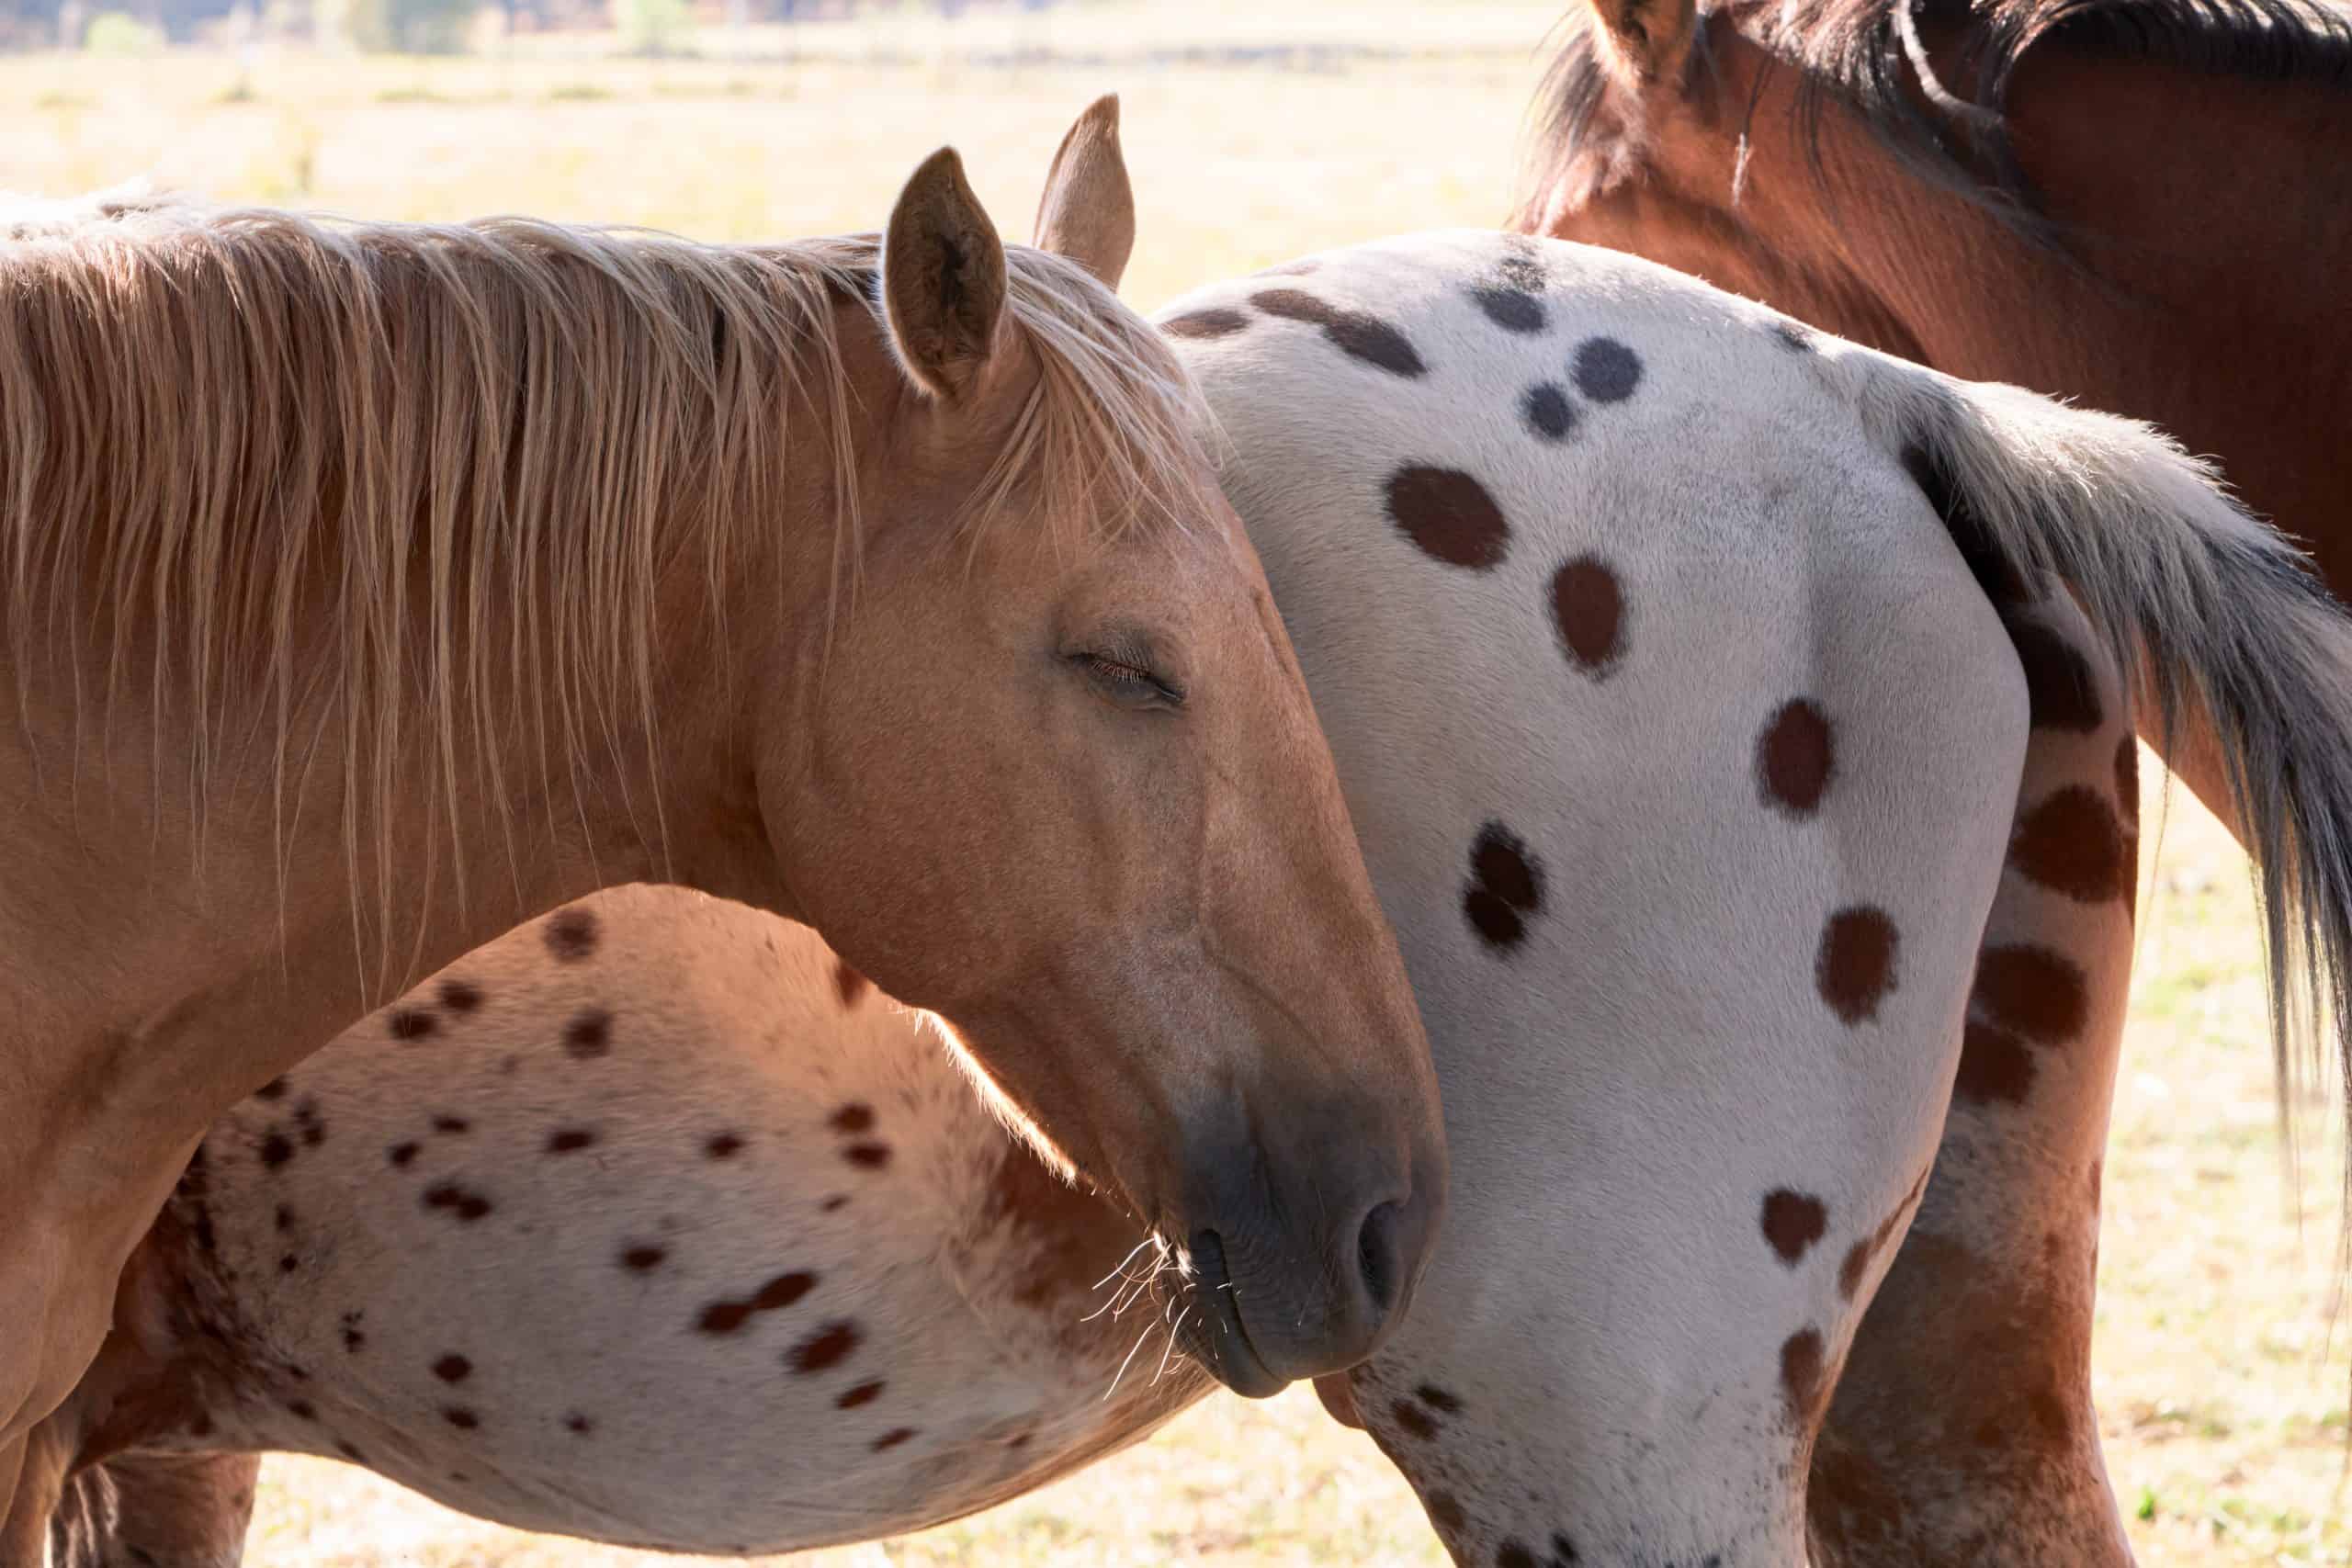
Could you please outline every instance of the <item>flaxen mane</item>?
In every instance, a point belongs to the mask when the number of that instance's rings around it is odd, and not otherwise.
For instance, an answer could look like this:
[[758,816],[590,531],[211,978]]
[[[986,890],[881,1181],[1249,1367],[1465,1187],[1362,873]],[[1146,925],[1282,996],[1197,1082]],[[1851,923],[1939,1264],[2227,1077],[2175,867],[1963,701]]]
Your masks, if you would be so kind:
[[[107,709],[141,683],[154,717],[193,736],[189,784],[198,801],[229,747],[274,742],[282,815],[291,760],[343,761],[346,848],[386,866],[396,790],[452,808],[469,781],[503,804],[508,765],[561,782],[591,747],[652,734],[657,581],[696,560],[716,592],[765,529],[785,525],[789,477],[832,476],[837,586],[854,570],[860,495],[836,306],[873,296],[878,242],[869,235],[741,248],[506,218],[447,226],[356,224],[136,195],[0,213],[0,569],[21,698],[38,658]],[[1018,506],[1060,530],[1104,530],[1193,512],[1194,393],[1165,345],[1080,267],[1033,249],[1009,248],[1010,319],[1043,372],[969,510],[967,526]],[[473,746],[484,776],[461,781],[461,739]],[[434,733],[408,733],[413,703]]]
[[[2064,48],[2122,59],[2153,59],[2207,73],[2352,87],[2352,11],[2336,0],[1788,0],[1783,6],[1700,0],[1701,17],[1724,13],[1746,37],[1800,73],[1796,111],[1817,178],[1820,114],[1831,99],[1860,114],[1875,136],[1920,177],[1991,209],[2019,231],[2039,240],[2052,240],[2008,141],[2005,113],[2011,77],[2030,49]],[[1544,78],[1516,225],[1532,226],[1551,193],[1565,186],[1573,200],[1594,196],[1631,172],[1639,152],[1602,113],[1610,77],[1597,50],[1590,10],[1581,6],[1566,20],[1565,42]],[[1960,68],[1939,80],[1915,42],[1921,31],[1961,38]],[[1703,25],[1695,31],[1690,71],[1710,72]]]

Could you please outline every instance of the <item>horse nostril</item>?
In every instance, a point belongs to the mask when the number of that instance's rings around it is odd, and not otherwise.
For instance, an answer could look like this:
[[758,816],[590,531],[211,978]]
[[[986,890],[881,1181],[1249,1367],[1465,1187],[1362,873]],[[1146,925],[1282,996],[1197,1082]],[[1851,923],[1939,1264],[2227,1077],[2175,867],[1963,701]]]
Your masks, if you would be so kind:
[[1401,1236],[1404,1220],[1403,1205],[1388,1201],[1371,1209],[1359,1234],[1359,1270],[1369,1301],[1377,1314],[1385,1316],[1395,1304],[1404,1269]]

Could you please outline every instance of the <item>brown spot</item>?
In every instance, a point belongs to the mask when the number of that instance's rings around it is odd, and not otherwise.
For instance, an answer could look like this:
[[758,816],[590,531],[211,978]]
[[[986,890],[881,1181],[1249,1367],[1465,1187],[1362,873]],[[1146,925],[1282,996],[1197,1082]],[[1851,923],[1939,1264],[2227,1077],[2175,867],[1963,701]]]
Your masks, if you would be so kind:
[[1971,1000],[1996,1023],[2034,1043],[2049,1047],[2062,1044],[2080,1034],[2087,1021],[2088,1000],[2085,973],[2067,958],[2041,946],[2016,944],[1985,950],[1980,959]]
[[1387,480],[1385,503],[1391,522],[1421,551],[1441,562],[1475,570],[1488,570],[1504,560],[1510,540],[1510,529],[1498,505],[1478,479],[1458,469],[1422,465],[1408,465],[1396,470]]
[[463,979],[452,977],[442,981],[437,991],[438,998],[443,1007],[453,1013],[463,1015],[476,1011],[482,1003],[483,994],[476,985]]
[[1964,1027],[1962,1048],[1954,1085],[1955,1096],[1971,1103],[1982,1105],[1997,1102],[2020,1106],[2028,1097],[2037,1069],[2029,1050],[2014,1034],[1972,1019]]
[[752,1301],[755,1310],[767,1311],[788,1307],[803,1298],[814,1286],[818,1280],[812,1272],[801,1270],[776,1276],[763,1285]]
[[272,1132],[264,1138],[259,1148],[259,1156],[265,1167],[274,1169],[287,1163],[295,1153],[293,1143],[280,1133]]
[[567,1415],[563,1423],[567,1430],[578,1435],[586,1435],[593,1431],[594,1424],[593,1419],[579,1412],[573,1412]]
[[879,1396],[886,1387],[885,1381],[876,1380],[861,1383],[842,1393],[835,1401],[837,1408],[845,1409],[856,1408],[872,1402]]
[[549,1154],[563,1154],[592,1146],[596,1141],[596,1135],[593,1131],[585,1129],[563,1129],[551,1134],[546,1148]]
[[750,1303],[737,1300],[723,1300],[708,1304],[698,1320],[697,1326],[703,1333],[724,1334],[735,1332],[748,1321],[753,1310]]
[[1230,335],[1247,328],[1250,318],[1241,311],[1220,308],[1207,308],[1186,312],[1169,319],[1159,324],[1159,330],[1167,335],[1186,339],[1216,339]]
[[578,1013],[566,1024],[563,1033],[564,1049],[575,1059],[592,1059],[605,1056],[610,1049],[611,1012],[602,1009],[588,1009]]
[[1637,354],[1621,341],[1598,335],[1578,344],[1572,373],[1578,390],[1593,402],[1609,403],[1624,400],[1636,389],[1643,376],[1643,365]]
[[289,1205],[278,1204],[275,1213],[275,1228],[281,1233],[290,1232],[294,1225],[296,1217],[294,1212]]
[[826,1197],[820,1203],[820,1212],[829,1213],[836,1212],[847,1204],[850,1198],[845,1194],[836,1194]]
[[1544,265],[1543,252],[1534,243],[1521,235],[1505,235],[1501,242],[1504,253],[1498,263],[1498,271],[1505,282],[1513,287],[1540,294],[1549,288],[1549,278]]
[[472,1370],[472,1364],[466,1356],[452,1352],[443,1356],[433,1363],[432,1370],[436,1376],[446,1382],[456,1383],[467,1378]]
[[364,1453],[356,1446],[344,1439],[336,1439],[334,1446],[340,1455],[352,1462],[365,1464],[366,1461]]
[[1437,1422],[1420,1408],[1408,1401],[1398,1400],[1392,1404],[1391,1416],[1397,1425],[1409,1436],[1424,1440],[1434,1438],[1439,1430]]
[[316,1421],[318,1417],[315,1406],[308,1400],[298,1399],[288,1402],[287,1408],[289,1413],[305,1421]]
[[1807,1327],[1789,1337],[1781,1349],[1781,1377],[1788,1413],[1792,1426],[1802,1433],[1809,1433],[1819,1420],[1826,1387],[1823,1337],[1815,1328]]
[[1338,308],[1301,289],[1280,288],[1259,291],[1251,297],[1251,303],[1270,315],[1320,325],[1325,338],[1346,354],[1395,374],[1413,378],[1425,374],[1427,368],[1408,339],[1394,327],[1368,314]]
[[845,1008],[854,1008],[871,987],[871,982],[862,974],[845,961],[836,958],[834,978],[841,1003]]
[[1827,1219],[1826,1207],[1818,1199],[1783,1188],[1770,1192],[1763,1200],[1761,1227],[1766,1239],[1784,1265],[1793,1267],[1826,1233]]
[[1448,1492],[1438,1492],[1430,1495],[1426,1501],[1426,1508],[1433,1522],[1441,1530],[1450,1533],[1460,1532],[1466,1521],[1466,1514],[1455,1495]]
[[711,1136],[706,1143],[703,1149],[707,1158],[723,1159],[730,1157],[743,1147],[744,1141],[740,1135],[730,1133],[724,1133]]
[[299,1260],[295,1254],[289,1253],[281,1256],[278,1261],[279,1272],[288,1274],[295,1272],[299,1267]]
[[843,1152],[843,1158],[854,1166],[865,1169],[880,1169],[888,1165],[892,1152],[888,1145],[878,1142],[868,1141],[850,1145]]
[[460,1134],[470,1131],[470,1121],[466,1118],[447,1113],[435,1115],[430,1122],[435,1132],[445,1134]]
[[789,1353],[788,1362],[796,1371],[804,1374],[825,1371],[837,1365],[849,1357],[862,1341],[862,1331],[853,1322],[836,1321],[826,1325],[816,1334],[805,1340]]
[[2009,850],[2010,863],[2028,879],[2080,902],[2096,904],[2120,897],[2132,875],[2122,828],[2107,801],[2087,786],[2069,785],[2052,792],[2023,816],[2014,832]]
[[211,1436],[216,1428],[213,1421],[209,1413],[199,1412],[189,1426],[190,1435],[200,1438]]
[[1458,1414],[1463,1407],[1461,1400],[1456,1396],[1432,1384],[1421,1383],[1416,1390],[1416,1397],[1431,1408],[1444,1414]]
[[828,1120],[828,1125],[836,1132],[846,1134],[863,1134],[872,1129],[876,1116],[871,1107],[864,1103],[853,1102],[840,1107]]
[[777,1310],[790,1306],[805,1297],[817,1282],[815,1274],[801,1269],[772,1278],[749,1298],[715,1302],[706,1308],[697,1325],[706,1333],[729,1333],[741,1328],[753,1313]]
[[899,1427],[886,1433],[874,1440],[871,1446],[872,1451],[880,1452],[892,1449],[904,1443],[917,1435],[915,1428]]
[[1552,580],[1551,597],[1555,630],[1566,653],[1584,673],[1600,680],[1611,672],[1624,652],[1625,600],[1615,571],[1595,556],[1581,555],[1561,565]]
[[1897,987],[1898,931],[1883,909],[1857,905],[1835,913],[1826,925],[1816,956],[1815,979],[1818,991],[1834,1014],[1851,1028],[1876,1017],[1882,1000]]
[[1510,283],[1475,285],[1470,291],[1473,299],[1489,320],[1497,325],[1514,333],[1529,334],[1542,332],[1546,324],[1546,314],[1543,302],[1532,292]]
[[642,1244],[628,1247],[619,1255],[622,1265],[630,1271],[642,1273],[658,1267],[667,1257],[667,1247],[655,1245]]
[[2089,661],[2070,640],[2037,622],[2013,615],[2007,626],[2026,677],[2032,727],[2086,735],[2098,729],[2103,721],[2102,707]]
[[387,1032],[392,1039],[406,1042],[427,1038],[435,1032],[437,1022],[431,1013],[420,1009],[401,1007],[393,1009],[387,1016]]
[[1796,353],[1812,353],[1815,346],[1810,332],[1796,321],[1782,319],[1770,323],[1769,330],[1783,347]]
[[548,919],[542,931],[548,952],[560,962],[577,962],[591,956],[596,949],[600,934],[599,921],[593,910],[574,905],[558,911]]
[[1525,919],[1541,909],[1544,880],[1541,865],[1521,840],[1498,821],[1482,826],[1470,855],[1472,880],[1464,897],[1464,911],[1472,927],[1489,946],[1505,950],[1518,944],[1525,936]]
[[1840,1267],[1838,1283],[1841,1298],[1850,1302],[1857,1295],[1872,1258],[1891,1240],[1898,1224],[1917,1202],[1933,1170],[1932,1161],[1920,1174],[1908,1192],[1870,1234],[1850,1247]]
[[480,1419],[476,1412],[467,1407],[451,1405],[443,1407],[441,1413],[445,1420],[453,1427],[464,1430],[473,1430],[480,1427]]
[[396,1168],[405,1168],[413,1160],[420,1149],[420,1145],[413,1141],[406,1141],[391,1146],[388,1151],[389,1161]]
[[450,1209],[460,1222],[469,1223],[479,1219],[492,1212],[492,1204],[487,1197],[469,1190],[453,1182],[442,1182],[427,1190],[423,1198],[423,1204],[429,1209]]
[[1815,813],[1834,773],[1833,739],[1830,724],[1819,705],[1806,698],[1786,702],[1758,739],[1756,765],[1763,802],[1798,818]]
[[1505,1540],[1498,1549],[1496,1559],[1496,1568],[1538,1568],[1537,1561],[1530,1550],[1517,1540]]
[[254,1091],[254,1098],[266,1101],[276,1101],[280,1100],[288,1093],[289,1086],[287,1078],[281,1076],[274,1078]]

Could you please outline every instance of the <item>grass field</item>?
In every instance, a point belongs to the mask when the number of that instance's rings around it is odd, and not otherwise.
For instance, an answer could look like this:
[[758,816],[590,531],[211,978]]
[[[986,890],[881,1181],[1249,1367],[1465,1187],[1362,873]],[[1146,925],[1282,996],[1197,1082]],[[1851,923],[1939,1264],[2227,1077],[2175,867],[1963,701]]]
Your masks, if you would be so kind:
[[[1183,288],[1311,249],[1405,229],[1498,220],[1553,3],[1204,3],[1105,6],[943,25],[915,16],[789,36],[704,34],[705,60],[620,62],[560,39],[505,57],[441,62],[218,57],[0,62],[0,187],[62,195],[143,173],[209,194],[389,217],[451,218],[500,210],[653,225],[712,238],[771,237],[878,226],[899,178],[935,144],[956,141],[1004,228],[1024,235],[1048,153],[1074,111],[1100,90],[1122,92],[1142,231],[1127,296],[1148,309]],[[2235,848],[2184,795],[2175,795],[2154,881],[2109,1155],[2096,1380],[2111,1470],[2143,1562],[2157,1565],[2352,1564],[2346,1502],[2347,1355],[2335,1324],[2338,1146],[2327,1105],[2307,1105],[2301,1195],[2287,1182],[2274,1117],[2250,900]],[[1406,1488],[1361,1437],[1332,1426],[1303,1390],[1260,1406],[1219,1396],[1147,1445],[1013,1506],[914,1539],[800,1560],[823,1564],[1411,1563],[1442,1561]],[[259,1564],[514,1568],[662,1561],[473,1525],[339,1465],[285,1460],[266,1472],[252,1559]]]

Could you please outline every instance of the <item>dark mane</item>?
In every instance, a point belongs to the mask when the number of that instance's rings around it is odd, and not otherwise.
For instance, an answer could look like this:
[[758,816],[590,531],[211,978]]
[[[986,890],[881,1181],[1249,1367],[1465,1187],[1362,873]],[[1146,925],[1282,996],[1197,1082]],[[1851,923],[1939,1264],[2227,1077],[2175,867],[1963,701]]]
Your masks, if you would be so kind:
[[[1792,0],[1785,6],[1702,0],[1687,82],[1713,75],[1703,19],[1723,13],[1743,36],[1801,73],[1796,112],[1812,172],[1820,175],[1819,127],[1824,104],[1834,101],[1859,114],[1877,139],[1920,177],[1988,208],[2032,238],[2052,239],[2008,140],[2005,106],[2011,78],[2036,45],[2118,59],[2157,61],[2208,73],[2274,82],[2313,82],[2352,89],[2352,10],[2340,0]],[[1544,81],[1516,224],[1532,227],[1562,185],[1575,201],[1597,195],[1628,172],[1637,152],[1608,114],[1610,80],[1589,10],[1579,6]],[[1958,66],[1940,81],[1916,71],[1907,38],[1915,34],[1959,39]]]

